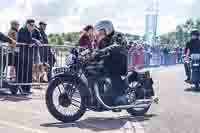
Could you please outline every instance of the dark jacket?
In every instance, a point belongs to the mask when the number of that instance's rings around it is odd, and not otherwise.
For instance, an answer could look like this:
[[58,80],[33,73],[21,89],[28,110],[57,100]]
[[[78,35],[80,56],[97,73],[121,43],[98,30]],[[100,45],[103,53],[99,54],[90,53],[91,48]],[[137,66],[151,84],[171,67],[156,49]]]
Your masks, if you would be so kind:
[[24,27],[20,29],[17,35],[17,42],[22,43],[30,44],[34,43],[34,40],[32,38],[32,33],[28,31],[29,30],[25,27]]
[[115,43],[119,45],[121,45],[125,47],[123,47],[115,48],[111,50],[109,56],[105,58],[104,62],[104,66],[105,66],[109,73],[116,75],[126,75],[127,69],[128,68],[127,63],[127,58],[128,50],[125,46],[126,46],[126,41],[124,37],[118,42],[119,41],[117,37],[116,39],[116,34],[114,33],[109,36],[101,41],[100,42],[98,45],[100,50],[107,47]]
[[[29,30],[25,27],[24,27],[20,29],[17,35],[17,42],[22,43],[26,43],[28,45],[33,44],[35,42],[33,38],[32,37],[32,33],[28,31]],[[25,60],[29,60],[33,58],[33,48],[31,48],[27,46],[20,46],[20,51],[19,55],[20,53],[20,58],[24,59]]]
[[48,37],[44,30],[40,29],[41,38],[42,42],[42,44],[48,44]]
[[7,42],[12,43],[12,40],[8,37],[2,33],[0,31],[0,41],[3,42]]
[[39,40],[39,41],[42,40],[41,34],[39,30],[40,29],[34,29],[33,33],[32,34],[32,38]]
[[191,41],[187,42],[186,46],[184,54],[185,53],[186,55],[188,48],[190,50],[190,54],[200,53],[200,40],[198,39],[194,40],[189,40]]

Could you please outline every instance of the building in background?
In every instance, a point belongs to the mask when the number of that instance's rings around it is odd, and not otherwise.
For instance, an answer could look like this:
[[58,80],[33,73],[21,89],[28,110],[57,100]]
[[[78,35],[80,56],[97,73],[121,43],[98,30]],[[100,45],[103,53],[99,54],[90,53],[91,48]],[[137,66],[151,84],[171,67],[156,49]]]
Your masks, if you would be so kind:
[[146,10],[145,17],[145,40],[151,44],[155,43],[156,41],[157,34],[158,24],[158,18],[159,8],[159,4],[158,0],[152,0],[151,4],[150,4]]

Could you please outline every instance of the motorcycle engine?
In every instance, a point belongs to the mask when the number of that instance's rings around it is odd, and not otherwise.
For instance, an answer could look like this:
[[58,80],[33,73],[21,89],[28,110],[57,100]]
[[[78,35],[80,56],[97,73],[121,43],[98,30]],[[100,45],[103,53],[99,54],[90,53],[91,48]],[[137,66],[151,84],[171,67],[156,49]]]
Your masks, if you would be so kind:
[[128,98],[128,103],[133,104],[135,104],[137,97],[136,99],[136,95],[135,91],[132,91],[127,94]]

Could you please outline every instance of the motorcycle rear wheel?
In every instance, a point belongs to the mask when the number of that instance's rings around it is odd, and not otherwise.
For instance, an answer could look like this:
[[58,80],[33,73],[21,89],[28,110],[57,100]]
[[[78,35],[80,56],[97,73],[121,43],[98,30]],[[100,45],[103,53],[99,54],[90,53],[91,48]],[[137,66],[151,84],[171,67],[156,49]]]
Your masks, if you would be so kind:
[[[58,79],[52,80],[49,85],[46,93],[46,103],[48,110],[53,117],[58,120],[66,123],[73,122],[79,119],[83,116],[86,111],[86,109],[84,101],[86,101],[85,97],[84,96],[81,92],[80,89],[82,88],[76,88],[76,92],[77,90],[80,94],[80,98],[81,100],[79,109],[73,114],[67,114],[65,115],[60,112],[59,111],[56,107],[53,101],[53,94],[57,86],[58,87],[60,84],[68,82],[70,83],[73,81],[69,79],[65,79],[59,78]],[[65,107],[63,108],[68,108],[70,105],[71,107],[70,102],[65,102],[64,105],[60,105],[63,106]],[[79,86],[77,83],[76,87],[81,87],[80,83]],[[59,99],[59,103],[60,101],[61,94],[58,99]]]

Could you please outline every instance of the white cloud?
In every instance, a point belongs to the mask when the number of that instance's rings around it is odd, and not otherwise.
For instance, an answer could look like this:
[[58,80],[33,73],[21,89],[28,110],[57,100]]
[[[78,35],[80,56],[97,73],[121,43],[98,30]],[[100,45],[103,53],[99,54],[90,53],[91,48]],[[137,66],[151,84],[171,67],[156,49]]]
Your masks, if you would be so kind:
[[[80,31],[84,25],[89,24],[93,24],[102,19],[110,19],[114,22],[116,29],[125,32],[133,33],[138,34],[144,34],[145,24],[145,10],[150,4],[152,0],[73,0],[14,0],[4,1],[2,0],[0,7],[0,21],[1,19],[0,28],[1,31],[5,31],[8,29],[9,21],[13,19],[19,19],[23,24],[26,18],[32,17],[39,21],[39,20],[43,20],[48,22],[48,32],[61,32],[76,31]],[[198,0],[157,0],[160,1],[159,22],[160,29],[159,30],[160,33],[166,32],[174,29],[177,24],[181,23],[188,18],[192,16],[199,17],[199,13],[200,1]]]

